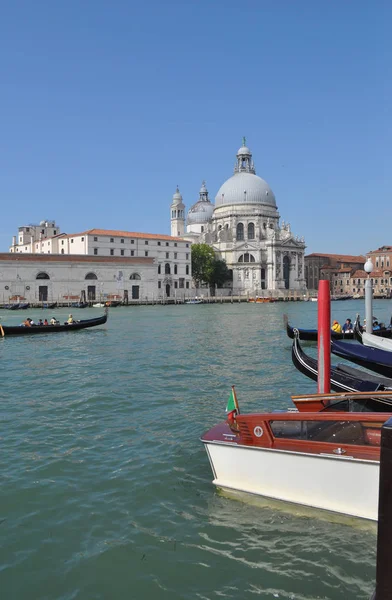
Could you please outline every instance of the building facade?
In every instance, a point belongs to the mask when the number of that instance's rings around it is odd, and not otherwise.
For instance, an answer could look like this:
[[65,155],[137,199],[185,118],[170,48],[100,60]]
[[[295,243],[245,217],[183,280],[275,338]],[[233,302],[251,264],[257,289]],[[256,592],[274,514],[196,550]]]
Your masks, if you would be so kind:
[[[281,223],[275,197],[269,185],[257,175],[251,152],[243,139],[243,144],[237,153],[233,176],[223,183],[215,198],[215,205],[210,201],[205,181],[200,189],[198,201],[192,205],[187,214],[187,224],[184,238],[195,243],[207,243],[213,248],[217,256],[225,260],[232,276],[233,294],[241,293],[262,294],[262,290],[306,290],[304,267],[304,258],[305,244],[304,239],[293,235],[289,224]],[[178,211],[173,213],[176,204],[183,211],[182,198],[177,188],[171,207],[172,231],[183,231],[178,222]]]
[[[94,229],[74,234],[57,233],[47,237],[40,231],[38,237],[31,235],[31,241],[27,237],[36,226],[24,226],[19,229],[18,242],[15,237],[9,253],[21,255],[27,254],[38,255],[56,255],[72,257],[87,256],[101,258],[109,257],[116,260],[118,265],[125,264],[128,259],[148,258],[153,262],[156,272],[154,298],[161,296],[171,298],[179,297],[191,288],[191,242],[180,237],[112,230]],[[75,258],[70,263],[75,264]]]
[[[313,253],[305,256],[305,277],[308,290],[318,290],[319,279],[326,279],[332,283],[334,272],[341,270],[349,272],[363,269],[366,260],[365,256],[358,256],[331,254],[323,254]],[[331,286],[331,292],[333,292],[333,283]]]

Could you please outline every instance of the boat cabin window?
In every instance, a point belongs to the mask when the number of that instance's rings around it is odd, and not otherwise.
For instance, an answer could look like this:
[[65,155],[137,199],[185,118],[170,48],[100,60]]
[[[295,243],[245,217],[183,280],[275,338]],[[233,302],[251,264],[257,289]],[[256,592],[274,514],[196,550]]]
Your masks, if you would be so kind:
[[279,421],[270,421],[271,430],[275,438],[280,439],[302,440],[335,444],[339,443],[344,444],[367,445],[379,445],[380,441],[381,427],[384,421],[364,423],[357,421],[344,421],[340,420],[332,421]]

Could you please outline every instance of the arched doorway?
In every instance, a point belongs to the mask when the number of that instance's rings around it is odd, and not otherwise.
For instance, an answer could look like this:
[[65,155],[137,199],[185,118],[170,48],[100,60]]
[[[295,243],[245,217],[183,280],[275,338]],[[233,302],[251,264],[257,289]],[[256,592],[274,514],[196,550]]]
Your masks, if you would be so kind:
[[289,289],[290,285],[290,260],[288,256],[284,256],[283,261],[283,277],[285,285],[285,289]]
[[170,284],[166,284],[166,296],[169,297],[170,297]]

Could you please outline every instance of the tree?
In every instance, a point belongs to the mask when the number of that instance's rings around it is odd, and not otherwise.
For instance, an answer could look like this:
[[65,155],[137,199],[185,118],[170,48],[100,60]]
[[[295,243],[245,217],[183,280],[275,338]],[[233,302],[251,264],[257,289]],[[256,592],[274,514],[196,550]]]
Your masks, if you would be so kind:
[[213,249],[207,244],[202,243],[200,244],[192,244],[191,248],[191,252],[192,274],[196,287],[199,287],[202,282],[209,283],[213,267],[213,263],[215,259],[215,254]]
[[207,244],[193,244],[191,248],[192,268],[192,273],[196,287],[199,287],[201,282],[208,284],[213,292],[216,285],[219,287],[231,278],[229,269],[228,269],[225,261],[216,257],[213,249]]

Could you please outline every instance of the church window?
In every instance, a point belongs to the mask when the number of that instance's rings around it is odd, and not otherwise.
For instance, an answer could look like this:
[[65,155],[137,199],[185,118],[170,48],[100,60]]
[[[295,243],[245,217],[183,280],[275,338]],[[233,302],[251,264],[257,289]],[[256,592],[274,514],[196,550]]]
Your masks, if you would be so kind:
[[49,275],[47,273],[43,272],[39,272],[36,277],[36,279],[50,279]]
[[171,270],[170,272],[170,265],[171,264],[167,263],[165,265],[165,274],[170,274]]
[[238,262],[244,262],[244,255],[241,255],[238,260]]
[[137,273],[132,273],[130,276],[130,280],[141,280],[141,276]]
[[261,279],[264,280],[265,280],[265,268],[261,268]]
[[225,227],[227,231],[229,228],[229,224],[226,224]]
[[[61,244],[64,245],[64,240],[63,241],[62,239]],[[38,248],[38,244],[36,247]],[[83,237],[82,240],[83,242]]]
[[61,254],[64,254],[64,249],[61,249]]
[[169,252],[166,252],[166,257],[168,260],[169,256]]
[[187,281],[186,284],[186,289],[189,289],[189,281]]
[[243,223],[238,223],[237,226],[237,231],[236,229],[237,235],[237,240],[244,240],[244,227]]
[[249,223],[248,226],[248,239],[250,240],[255,238],[255,230],[254,223]]
[[161,274],[161,266],[159,263],[158,268],[158,274]]
[[189,260],[189,253],[186,253],[186,260]]
[[177,275],[177,264],[175,264],[174,267],[174,274]]
[[186,265],[186,275],[189,275],[189,265]]
[[174,283],[174,287],[177,288],[178,288],[178,283],[176,280]]
[[252,262],[252,263],[256,261],[255,260],[254,256],[248,253],[245,253],[239,257],[238,262],[243,262],[247,263]]
[[85,279],[86,280],[97,280],[98,278],[96,274],[92,272],[90,272],[86,274]]
[[222,229],[222,225],[219,225],[218,230],[220,231]]
[[184,278],[180,278],[179,281],[179,288],[184,288],[185,279]]

